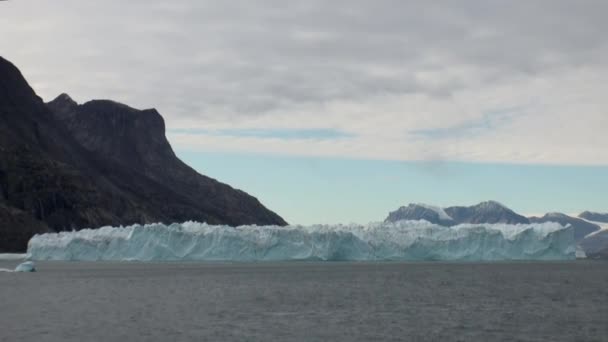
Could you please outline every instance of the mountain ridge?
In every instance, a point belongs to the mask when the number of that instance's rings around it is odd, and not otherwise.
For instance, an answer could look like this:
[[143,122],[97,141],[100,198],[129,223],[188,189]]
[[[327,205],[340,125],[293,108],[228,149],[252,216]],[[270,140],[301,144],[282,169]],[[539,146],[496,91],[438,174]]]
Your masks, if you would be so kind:
[[200,175],[177,158],[165,136],[164,119],[155,109],[141,111],[109,100],[95,100],[79,105],[65,93],[46,105],[32,89],[16,66],[0,56],[0,166],[0,242],[0,252],[20,252],[25,250],[27,242],[25,237],[37,233],[114,225],[160,222],[167,223],[192,220],[227,225],[258,224],[285,225],[285,221],[275,213],[265,208],[256,198],[213,179]]
[[[110,100],[92,100],[79,105],[65,93],[47,104],[57,119],[63,123],[81,145],[91,152],[113,160],[125,168],[135,170],[154,180],[177,190],[180,195],[188,198],[211,211],[216,211],[222,222],[235,225],[246,223],[246,217],[235,221],[234,216],[242,216],[241,211],[252,212],[257,209],[255,203],[245,206],[242,200],[239,207],[235,207],[232,197],[239,198],[250,196],[245,193],[200,174],[177,158],[165,135],[165,121],[155,108],[141,110]],[[259,217],[258,222],[273,222],[286,223],[269,214],[265,217]],[[223,215],[223,211],[215,210],[218,205],[230,212],[230,217]],[[67,106],[57,102],[68,102]]]
[[561,213],[556,212],[552,212],[548,213],[541,217],[531,217],[530,221],[534,223],[555,222],[559,223],[565,226],[569,224],[575,228],[574,232],[575,234],[574,238],[578,243],[588,235],[601,229],[601,227],[597,225],[587,221]]
[[575,240],[583,250],[594,258],[604,257],[606,253],[601,253],[601,249],[608,250],[608,231],[602,229],[600,225],[583,219],[556,212],[548,213],[541,217],[532,216],[528,218],[515,212],[497,201],[485,201],[473,206],[455,206],[444,208],[423,204],[410,204],[390,213],[384,222],[394,222],[402,220],[425,220],[434,224],[450,227],[462,224],[522,224],[555,222],[565,226],[572,226]]
[[608,223],[608,213],[601,213],[586,211],[584,211],[584,212],[578,215],[578,217],[586,220],[591,221],[603,223]]
[[496,223],[515,224],[525,224],[530,223],[528,218],[516,213],[502,204],[496,201],[486,201],[475,205],[469,206],[455,206],[444,208],[437,207],[424,204],[410,204],[406,207],[400,207],[397,211],[391,212],[385,220],[387,222],[394,222],[400,220],[419,220],[423,219],[435,224],[447,226],[451,226],[464,223],[477,224],[485,223],[490,224]]

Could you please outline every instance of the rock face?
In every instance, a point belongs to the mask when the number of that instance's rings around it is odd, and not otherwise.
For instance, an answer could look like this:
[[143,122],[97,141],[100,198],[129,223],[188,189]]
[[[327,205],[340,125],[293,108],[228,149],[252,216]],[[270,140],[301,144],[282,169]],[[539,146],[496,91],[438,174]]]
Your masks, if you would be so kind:
[[[136,174],[145,176],[149,181],[154,182],[173,193],[177,203],[184,202],[177,209],[181,213],[163,219],[167,222],[183,221],[178,218],[183,218],[216,224],[238,225],[249,224],[267,224],[286,225],[285,221],[274,213],[266,209],[254,198],[243,192],[205,176],[201,175],[177,158],[165,136],[165,124],[163,118],[155,109],[139,110],[109,100],[94,100],[78,106],[66,93],[47,104],[56,117],[88,152],[104,159],[120,165],[121,169]],[[149,191],[143,187],[140,191]]]
[[14,247],[17,246],[26,246],[30,238],[37,233],[51,232],[46,223],[36,219],[31,215],[21,210],[1,204],[0,205],[0,251],[7,252],[17,252],[21,250]]
[[444,210],[438,207],[420,204],[410,204],[407,206],[400,207],[397,211],[390,212],[389,216],[385,220],[385,222],[395,222],[403,220],[413,220],[411,221],[425,220],[431,223],[446,226],[451,226],[457,224],[451,217],[446,214]]
[[237,225],[246,224],[287,224],[282,218],[267,209],[255,198],[241,191],[199,174],[176,157],[164,135],[164,121],[155,109],[141,111],[110,101],[93,101],[78,105],[66,95],[62,95],[47,105],[35,94],[16,67],[0,57],[0,252],[14,252],[25,251],[28,238],[37,233],[113,225],[194,220],[217,224]]
[[[574,229],[574,233],[575,241],[579,242],[588,235],[601,229],[601,227],[581,219],[573,217],[560,213],[549,213],[541,217],[531,217],[530,221],[534,223],[556,222],[562,224],[560,225],[567,226],[569,223]],[[584,250],[587,252],[587,249]]]
[[586,211],[579,215],[579,218],[585,219],[585,220],[604,223],[608,223],[608,213],[598,213]]

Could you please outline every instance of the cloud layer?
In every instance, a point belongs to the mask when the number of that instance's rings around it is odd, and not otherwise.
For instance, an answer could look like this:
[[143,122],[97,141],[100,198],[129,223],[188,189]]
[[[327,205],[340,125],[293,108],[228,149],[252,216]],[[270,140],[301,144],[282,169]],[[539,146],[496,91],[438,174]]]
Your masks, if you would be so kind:
[[18,65],[40,95],[48,100],[64,91],[81,101],[96,98],[111,98],[138,107],[156,107],[166,117],[169,138],[176,148],[210,151],[246,152],[376,159],[578,164],[608,164],[608,98],[608,40],[607,1],[580,2],[545,0],[515,3],[500,1],[469,1],[464,3],[384,0],[289,1],[261,0],[255,1],[145,0],[92,2],[75,0],[21,0],[0,4],[1,53]]

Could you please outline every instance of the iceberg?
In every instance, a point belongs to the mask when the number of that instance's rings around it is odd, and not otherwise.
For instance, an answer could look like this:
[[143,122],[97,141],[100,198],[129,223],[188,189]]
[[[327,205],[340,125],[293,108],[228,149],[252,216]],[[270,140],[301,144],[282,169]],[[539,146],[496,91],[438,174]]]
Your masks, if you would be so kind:
[[14,272],[36,272],[36,268],[34,263],[31,261],[27,261],[20,264],[15,268]]
[[28,259],[33,260],[113,261],[290,261],[307,260],[330,261],[370,261],[393,260],[413,261],[426,260],[463,261],[532,260],[574,260],[576,249],[572,227],[564,227],[555,223],[509,225],[505,224],[461,225],[450,227],[437,226],[426,221],[399,221],[392,223],[372,223],[364,225],[260,226],[247,226],[233,227],[193,222],[167,225],[161,224],[135,225],[124,227],[106,227],[78,231],[43,234],[34,236],[28,243]]
[[8,269],[4,268],[0,268],[0,272],[36,272],[36,268],[34,263],[31,261],[27,261],[20,264],[13,270]]

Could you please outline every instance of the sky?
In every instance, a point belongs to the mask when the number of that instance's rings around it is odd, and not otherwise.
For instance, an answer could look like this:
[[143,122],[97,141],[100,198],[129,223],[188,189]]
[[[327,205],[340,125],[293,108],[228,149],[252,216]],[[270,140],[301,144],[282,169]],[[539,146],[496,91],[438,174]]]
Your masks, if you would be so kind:
[[64,91],[80,102],[102,98],[116,100],[137,108],[157,108],[166,120],[168,138],[179,156],[199,171],[251,193],[292,224],[382,221],[388,212],[413,201],[443,205],[470,204],[489,199],[499,200],[521,213],[536,214],[551,211],[574,213],[584,210],[608,211],[608,133],[608,20],[608,1],[549,0],[509,2],[493,0],[447,1],[358,0],[308,1],[276,0],[118,0],[96,1],[68,0],[9,0],[0,3],[0,54],[17,65],[39,95],[47,102]]

